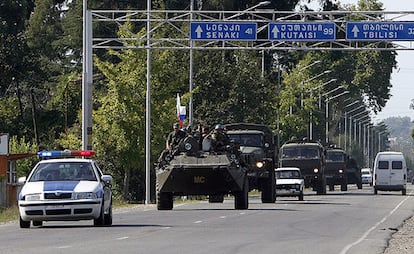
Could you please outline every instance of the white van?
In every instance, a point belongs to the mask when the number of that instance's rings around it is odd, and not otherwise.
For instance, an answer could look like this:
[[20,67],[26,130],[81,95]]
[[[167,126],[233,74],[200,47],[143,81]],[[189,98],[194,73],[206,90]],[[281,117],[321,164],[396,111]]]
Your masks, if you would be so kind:
[[377,190],[386,191],[402,191],[402,195],[406,195],[407,169],[406,163],[403,154],[400,152],[379,152],[376,156],[374,164],[374,181],[373,185],[374,189],[374,194],[377,194]]

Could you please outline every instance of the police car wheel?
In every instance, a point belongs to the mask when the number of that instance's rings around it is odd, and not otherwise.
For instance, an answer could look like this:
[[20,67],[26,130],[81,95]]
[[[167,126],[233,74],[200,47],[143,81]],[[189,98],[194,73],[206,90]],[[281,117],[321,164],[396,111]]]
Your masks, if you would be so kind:
[[109,226],[113,225],[112,224],[112,201],[109,208],[108,214],[105,214],[104,217],[104,225]]
[[94,226],[103,226],[104,224],[104,207],[102,202],[102,204],[100,214],[100,216],[96,219],[94,219]]
[[20,228],[30,228],[30,221],[26,221],[22,220],[21,216],[20,219]]

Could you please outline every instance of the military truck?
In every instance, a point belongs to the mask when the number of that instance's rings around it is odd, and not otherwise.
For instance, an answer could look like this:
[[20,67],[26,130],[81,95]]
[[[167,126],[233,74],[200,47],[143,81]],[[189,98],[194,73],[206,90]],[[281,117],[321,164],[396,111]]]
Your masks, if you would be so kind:
[[345,170],[347,161],[347,156],[346,152],[342,149],[337,147],[328,147],[326,151],[326,163],[325,172],[327,184],[329,187],[329,191],[333,191],[336,185],[340,185],[342,191],[347,191],[347,175]]
[[356,184],[356,185],[358,189],[362,189],[362,184],[361,169],[358,165],[355,159],[351,158],[349,158],[347,162],[345,172],[346,170],[347,180],[348,184]]
[[276,189],[275,169],[277,166],[277,149],[273,132],[268,126],[259,124],[245,123],[236,123],[232,124],[226,124],[225,128],[230,139],[236,142],[240,145],[241,157],[247,168],[248,172],[249,186],[249,190],[258,189],[261,193],[261,199],[262,203],[274,203],[276,199],[275,187]]
[[209,195],[214,200],[228,194],[234,195],[235,199],[235,209],[248,209],[248,194],[249,188],[246,168],[241,164],[239,147],[235,143],[231,143],[226,147],[224,151],[212,151],[211,140],[208,135],[202,142],[202,146],[200,146],[200,137],[195,135],[186,137],[173,152],[163,152],[155,166],[156,177],[157,207],[158,210],[173,210],[173,204],[174,196],[203,195]]
[[326,194],[325,155],[325,148],[319,143],[320,142],[305,140],[291,140],[284,143],[280,148],[279,167],[297,167],[301,169],[301,172],[305,180],[305,188],[312,187],[314,191],[316,191],[318,195]]

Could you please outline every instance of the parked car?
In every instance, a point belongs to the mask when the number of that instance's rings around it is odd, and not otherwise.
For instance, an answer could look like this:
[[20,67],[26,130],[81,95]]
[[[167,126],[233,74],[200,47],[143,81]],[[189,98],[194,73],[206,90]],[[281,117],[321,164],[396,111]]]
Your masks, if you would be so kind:
[[289,196],[298,197],[298,200],[303,201],[304,199],[304,179],[299,168],[295,167],[284,167],[275,169],[276,185],[276,197],[285,196]]
[[81,158],[73,158],[73,156],[80,156],[84,157],[94,155],[94,151],[73,151],[66,150],[60,151],[38,152],[39,157],[53,158],[51,159],[42,160],[36,164],[27,178],[23,177],[19,178],[19,183],[24,184],[19,194],[18,203],[21,228],[29,228],[32,221],[33,226],[42,226],[44,221],[62,221],[93,220],[95,226],[108,226],[112,225],[112,197],[111,186],[112,176],[103,174],[95,161],[91,159]]
[[370,168],[362,168],[361,171],[361,178],[362,184],[369,184],[371,187],[373,183],[373,179],[372,175],[371,170]]

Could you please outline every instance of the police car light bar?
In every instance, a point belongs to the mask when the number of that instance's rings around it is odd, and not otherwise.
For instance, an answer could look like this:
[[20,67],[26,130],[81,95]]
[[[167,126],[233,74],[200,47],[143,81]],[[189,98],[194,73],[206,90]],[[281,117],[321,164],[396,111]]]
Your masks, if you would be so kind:
[[87,150],[64,150],[62,151],[42,151],[37,153],[38,156],[41,157],[59,157],[78,156],[82,156],[87,157],[95,155],[96,153],[95,151]]

